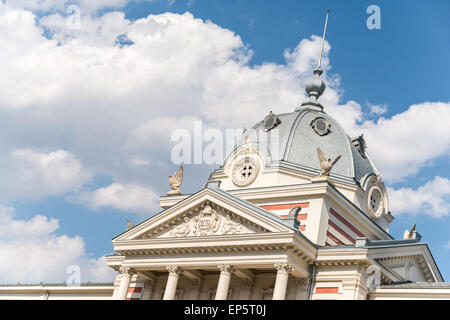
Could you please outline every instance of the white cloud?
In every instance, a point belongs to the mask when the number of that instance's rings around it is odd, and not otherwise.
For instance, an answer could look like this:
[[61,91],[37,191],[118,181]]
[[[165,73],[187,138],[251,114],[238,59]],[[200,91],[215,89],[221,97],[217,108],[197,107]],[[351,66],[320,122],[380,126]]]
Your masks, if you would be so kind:
[[381,115],[387,112],[388,109],[387,104],[379,105],[372,104],[368,102],[367,103],[368,108],[369,106],[370,113],[377,115]]
[[386,180],[393,182],[398,181],[415,174],[423,167],[430,164],[434,159],[442,155],[447,155],[450,150],[450,138],[448,122],[450,118],[450,103],[434,102],[426,102],[409,107],[409,109],[396,115],[389,119],[381,118],[375,122],[371,121],[367,121],[357,128],[363,133],[368,145],[368,152],[372,156],[380,171]]
[[[126,0],[80,1],[83,12],[80,30],[67,29],[65,14],[67,0],[18,0],[0,4],[0,126],[7,135],[0,136],[1,161],[0,172],[0,200],[7,201],[23,198],[38,198],[53,194],[75,193],[71,198],[95,210],[109,207],[149,215],[158,210],[158,194],[168,191],[167,178],[176,167],[170,162],[170,137],[173,130],[179,128],[191,129],[194,121],[200,118],[206,127],[216,127],[220,129],[249,127],[262,120],[269,110],[277,113],[293,111],[305,98],[304,80],[312,75],[320,49],[321,38],[317,36],[301,40],[295,48],[284,50],[286,64],[266,63],[250,66],[252,51],[238,35],[209,21],[198,20],[191,13],[150,15],[136,21],[127,20],[122,12],[111,12],[98,17],[89,14],[103,8],[124,6]],[[368,144],[368,150],[386,181],[393,182],[412,176],[439,156],[448,155],[450,148],[448,124],[450,117],[450,102],[425,102],[414,105],[392,117],[367,120],[360,104],[354,101],[343,101],[339,75],[331,75],[331,64],[328,56],[331,46],[326,41],[322,67],[327,88],[320,100],[326,111],[336,118],[352,135],[364,134]],[[10,210],[0,212],[0,249],[5,260],[0,260],[0,281],[55,281],[66,278],[66,267],[71,264],[82,264],[88,279],[107,279],[102,260],[87,257],[81,237],[55,236],[58,222],[39,215],[27,221],[14,220]],[[438,178],[417,189],[389,189],[392,214],[426,214],[437,217],[449,215],[448,179]],[[112,177],[114,182],[108,187],[76,193],[95,173]],[[26,9],[52,12],[37,22],[34,14]],[[385,106],[369,106],[370,111],[377,116],[384,114]],[[204,185],[196,179],[184,182],[183,188],[190,183],[197,189]],[[126,37],[132,45],[119,46],[118,37]]]
[[[251,127],[271,110],[276,113],[293,111],[305,98],[304,80],[312,75],[320,49],[321,38],[317,36],[302,40],[295,48],[285,50],[286,64],[265,63],[249,66],[252,52],[237,35],[208,21],[196,19],[189,12],[182,15],[169,13],[154,15],[135,21],[127,20],[122,12],[112,12],[99,16],[82,17],[81,30],[67,30],[63,15],[57,13],[42,18],[37,26],[32,12],[0,4],[0,41],[2,45],[0,60],[0,124],[8,135],[7,139],[0,137],[0,145],[5,154],[11,154],[16,150],[67,150],[82,166],[82,172],[109,176],[120,185],[136,185],[159,192],[165,192],[167,176],[173,172],[173,166],[170,162],[170,135],[175,128],[192,128],[192,122],[197,119],[203,120],[204,126],[221,129]],[[326,111],[335,117],[353,135],[364,134],[368,144],[368,153],[373,157],[383,176],[389,183],[410,177],[441,155],[448,154],[449,146],[448,130],[449,104],[444,102],[418,104],[395,116],[371,121],[365,120],[363,107],[355,101],[343,101],[339,76],[330,74],[331,67],[328,55],[331,46],[326,41],[322,67],[325,71],[322,77],[327,84],[327,89],[320,100]],[[121,46],[116,42],[119,36],[127,38],[132,45]],[[5,172],[13,171],[14,166],[8,161],[3,168]],[[65,192],[79,187],[78,182],[61,189]],[[51,31],[51,40],[43,36],[44,27]],[[12,183],[11,194],[21,194],[16,189]]]
[[109,207],[117,209],[135,212],[143,214],[154,213],[159,207],[159,197],[156,193],[149,189],[141,186],[128,184],[124,185],[118,183],[114,183],[110,185],[90,192],[83,192],[76,196],[75,201],[85,205],[93,210],[97,210],[101,208]]
[[28,148],[14,150],[8,155],[0,156],[3,166],[0,167],[0,173],[3,178],[0,184],[0,199],[3,201],[10,201],[15,199],[28,198],[37,199],[49,195],[62,194],[79,188],[90,180],[90,175],[83,167],[81,163],[74,155],[67,151],[61,150],[46,153],[36,151]]
[[85,251],[85,243],[80,236],[71,237],[64,235],[59,236],[54,233],[58,228],[58,220],[38,215],[29,220],[14,220],[14,209],[0,206],[0,249],[2,253],[0,257],[0,283],[7,283],[12,284],[21,283],[36,284],[41,282],[54,283],[65,282],[68,278],[67,268],[72,265],[76,265],[80,267],[82,282],[112,282],[115,272],[107,266],[103,256],[97,259],[89,256]]
[[427,215],[438,218],[450,214],[450,180],[442,177],[436,177],[435,179],[418,188],[415,190],[411,188],[404,188],[398,189],[388,188],[390,203],[390,211],[395,215],[405,214],[414,215]]
[[[307,75],[311,76],[310,71],[311,73],[312,66],[316,67],[318,62],[318,58],[320,54],[321,46],[321,37],[313,35],[310,39],[302,39],[295,49],[291,52],[290,50],[286,49],[284,53],[284,56],[287,62],[294,71],[298,74],[303,76]],[[326,71],[330,70],[330,66],[329,62],[328,53],[331,48],[330,44],[326,40],[324,47],[324,54],[321,67],[322,70]]]

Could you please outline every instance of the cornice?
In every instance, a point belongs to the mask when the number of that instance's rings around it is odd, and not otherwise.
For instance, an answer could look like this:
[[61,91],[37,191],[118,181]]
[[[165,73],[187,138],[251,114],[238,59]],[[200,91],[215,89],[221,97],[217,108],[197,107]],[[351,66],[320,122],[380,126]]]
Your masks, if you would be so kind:
[[423,275],[425,276],[426,280],[431,282],[435,280],[434,277],[433,273],[429,266],[427,262],[424,258],[423,254],[415,254],[409,255],[405,254],[407,255],[401,255],[386,257],[382,257],[375,260],[381,263],[381,261],[393,261],[405,259],[415,259]]
[[[173,238],[148,239],[128,240],[117,241],[115,244],[115,251],[121,254],[121,257],[128,256],[169,255],[196,254],[203,254],[247,252],[248,253],[260,251],[285,251],[293,254],[304,260],[310,265],[315,260],[316,248],[294,233],[287,232],[279,233],[251,234],[201,237]],[[111,256],[107,258],[109,266],[113,267],[113,262],[119,262],[119,256]]]

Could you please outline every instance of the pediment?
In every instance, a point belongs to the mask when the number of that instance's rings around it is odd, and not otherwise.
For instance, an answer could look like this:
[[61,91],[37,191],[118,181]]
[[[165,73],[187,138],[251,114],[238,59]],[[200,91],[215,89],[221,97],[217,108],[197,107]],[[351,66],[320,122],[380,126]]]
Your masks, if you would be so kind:
[[169,228],[165,231],[158,235],[158,238],[179,237],[208,236],[215,235],[242,234],[263,232],[267,232],[269,231],[243,219],[238,215],[232,213],[211,202],[206,202],[205,204],[194,209],[195,213],[183,215],[181,220],[178,218],[179,223]]
[[205,189],[180,202],[138,225],[114,239],[114,241],[160,238],[202,237],[260,233],[293,231],[277,221],[278,217],[271,217],[271,213],[267,212],[260,213],[261,209],[243,201],[242,199],[235,199],[230,195],[222,191],[221,194],[209,189]]

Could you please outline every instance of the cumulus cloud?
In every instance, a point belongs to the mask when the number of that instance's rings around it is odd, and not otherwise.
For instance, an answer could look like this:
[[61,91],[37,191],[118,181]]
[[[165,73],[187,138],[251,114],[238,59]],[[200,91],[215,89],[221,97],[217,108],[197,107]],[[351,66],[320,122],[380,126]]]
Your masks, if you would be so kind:
[[74,265],[80,268],[81,282],[112,282],[115,272],[107,266],[103,257],[93,258],[86,253],[84,240],[80,236],[71,237],[64,235],[59,236],[55,234],[59,226],[57,221],[38,214],[29,220],[15,220],[14,215],[14,209],[7,207],[0,207],[0,249],[2,253],[0,257],[0,283],[15,284],[19,283],[36,284],[41,282],[54,283],[64,282],[69,278],[68,267]]
[[368,102],[367,103],[368,108],[369,106],[370,113],[377,115],[381,115],[387,112],[388,109],[387,104],[379,105],[372,104]]
[[159,196],[151,190],[137,185],[123,185],[118,183],[114,183],[110,185],[90,192],[81,192],[74,200],[79,203],[83,204],[92,209],[97,210],[101,208],[108,207],[144,214],[153,213],[159,208]]
[[0,199],[3,201],[8,201],[25,198],[37,199],[49,195],[57,195],[76,190],[91,180],[90,175],[83,167],[80,161],[70,152],[63,150],[58,150],[51,152],[40,152],[27,148],[14,150],[9,154],[0,156],[0,161],[4,164],[0,168],[3,183],[0,183]]
[[[98,10],[123,7],[128,0],[75,1],[82,9],[80,29],[67,29],[66,0],[15,0],[0,4],[0,127],[8,135],[0,135],[0,176],[0,201],[9,201],[24,198],[38,198],[53,194],[72,193],[71,199],[93,210],[112,208],[149,215],[158,210],[158,195],[168,191],[167,178],[176,167],[170,161],[172,131],[181,128],[192,130],[193,121],[202,120],[205,128],[232,129],[252,126],[270,111],[281,113],[293,111],[305,98],[304,81],[312,75],[320,50],[321,38],[314,35],[299,42],[297,46],[284,52],[285,64],[268,63],[250,65],[253,52],[238,35],[209,21],[198,20],[191,13],[151,15],[135,21],[127,20],[123,12],[109,12],[96,16]],[[387,109],[382,105],[368,105],[369,110],[377,119],[367,119],[366,110],[356,101],[343,101],[339,75],[333,74],[329,57],[331,46],[325,41],[322,78],[328,86],[320,100],[326,111],[333,116],[354,136],[364,133],[370,154],[386,181],[395,182],[412,176],[439,156],[448,155],[450,146],[448,128],[450,102],[421,102],[390,118],[382,117]],[[56,236],[59,221],[38,215],[27,221],[15,220],[13,209],[3,208],[0,212],[0,282],[65,281],[67,265],[81,265],[83,281],[110,281],[113,271],[106,268],[103,259],[89,257],[81,237]],[[426,214],[439,218],[449,214],[449,179],[438,177],[419,188],[389,189],[392,214]],[[96,173],[112,177],[113,183],[101,188],[79,191]],[[186,179],[182,187],[194,192],[204,184],[197,179]],[[32,11],[46,11],[38,20]]]
[[[5,154],[13,154],[15,150],[64,150],[83,167],[80,172],[110,176],[119,186],[135,185],[162,194],[167,186],[167,176],[173,172],[174,164],[170,162],[171,148],[175,143],[169,140],[174,129],[181,128],[191,130],[194,121],[202,120],[205,128],[232,129],[252,126],[270,111],[277,113],[293,111],[305,98],[304,80],[312,75],[320,51],[321,37],[315,36],[301,40],[295,48],[284,50],[286,64],[266,63],[250,66],[252,51],[238,35],[209,21],[198,20],[190,13],[153,15],[134,21],[127,20],[122,12],[110,12],[98,16],[83,16],[80,30],[68,30],[63,13],[52,13],[36,21],[36,17],[22,5],[13,7],[9,4],[0,4],[0,40],[2,44],[0,55],[0,123],[8,138],[0,137],[0,145]],[[447,124],[449,116],[449,102],[429,102],[418,104],[391,118],[367,120],[362,106],[356,101],[343,101],[339,75],[332,75],[329,57],[330,44],[325,42],[322,77],[327,84],[327,89],[321,99],[326,111],[336,118],[354,136],[364,133],[368,146],[368,150],[386,181],[393,182],[412,176],[439,156],[448,153],[449,147]],[[9,180],[0,180],[0,189],[18,189]],[[194,191],[202,186],[196,181],[184,181]],[[18,170],[11,162],[5,161],[4,171]],[[77,189],[84,180],[74,177],[73,189]],[[102,3],[120,6],[121,1],[107,1]],[[124,204],[123,208],[144,209]],[[69,182],[62,190],[71,191]],[[62,3],[49,1],[46,6]]]
[[404,214],[415,215],[419,214],[432,216],[437,218],[449,215],[450,211],[450,180],[442,177],[436,177],[435,179],[416,189],[408,188],[402,188],[398,189],[388,188],[390,199],[390,210],[397,215]]
[[388,181],[393,182],[401,180],[409,176],[413,176],[422,168],[427,165],[431,164],[434,159],[442,155],[447,155],[450,150],[450,139],[448,123],[450,116],[450,103],[436,102],[427,102],[411,106],[405,111],[396,115],[391,118],[381,118],[376,121],[367,121],[358,127],[359,131],[364,133],[370,155],[373,157],[381,173]]

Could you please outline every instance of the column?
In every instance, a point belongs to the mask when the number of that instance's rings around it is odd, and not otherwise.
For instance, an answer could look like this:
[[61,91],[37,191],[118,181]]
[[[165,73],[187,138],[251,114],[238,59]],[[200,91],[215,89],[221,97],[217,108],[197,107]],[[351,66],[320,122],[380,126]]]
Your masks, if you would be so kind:
[[132,268],[128,267],[121,267],[119,270],[122,275],[119,286],[119,289],[117,293],[116,299],[119,300],[126,300],[128,292],[131,279],[131,277],[135,272]]
[[114,289],[112,297],[113,300],[117,300],[117,296],[119,289],[120,282],[121,280],[121,276],[122,276],[118,269],[116,269],[114,270],[118,272],[117,274],[114,281]]
[[275,284],[273,296],[273,300],[283,300],[285,299],[288,280],[289,274],[291,270],[292,272],[292,265],[284,264],[276,264],[274,265],[277,270],[277,272]]
[[215,300],[226,300],[227,298],[229,286],[231,278],[231,274],[233,270],[230,265],[219,265],[218,268],[221,271],[217,288],[216,293]]
[[179,278],[183,272],[181,268],[177,266],[170,265],[166,268],[169,272],[169,274],[164,295],[163,300],[174,300],[176,294],[177,286]]
[[145,282],[144,287],[144,291],[142,296],[142,300],[151,300],[151,299],[153,292],[155,284],[155,281],[151,280],[149,280]]

